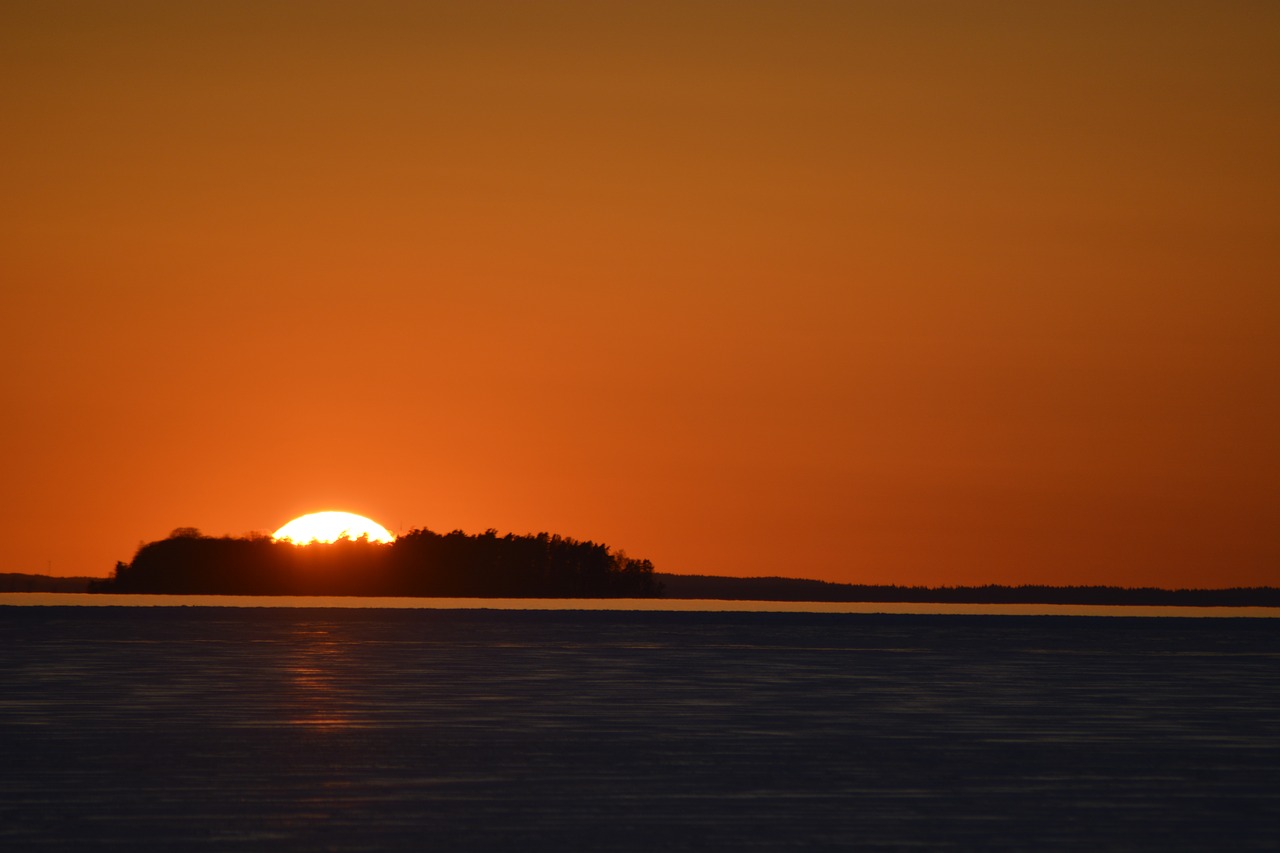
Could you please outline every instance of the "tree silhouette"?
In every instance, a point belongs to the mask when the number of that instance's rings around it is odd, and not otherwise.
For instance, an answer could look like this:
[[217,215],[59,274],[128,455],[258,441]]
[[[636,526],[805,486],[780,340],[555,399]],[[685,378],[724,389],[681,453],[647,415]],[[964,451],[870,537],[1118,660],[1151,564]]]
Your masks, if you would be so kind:
[[474,536],[458,530],[443,535],[425,528],[415,529],[389,545],[362,539],[300,545],[257,536],[209,538],[193,528],[176,528],[168,538],[142,545],[129,563],[118,562],[112,577],[92,585],[90,591],[127,593],[493,597],[652,597],[662,593],[650,561],[633,559],[602,544],[548,534],[499,536],[493,528]]

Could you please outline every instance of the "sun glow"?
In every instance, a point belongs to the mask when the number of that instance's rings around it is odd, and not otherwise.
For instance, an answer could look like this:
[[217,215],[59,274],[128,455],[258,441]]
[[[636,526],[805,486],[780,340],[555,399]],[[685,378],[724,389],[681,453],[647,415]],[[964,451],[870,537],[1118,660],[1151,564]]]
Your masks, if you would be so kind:
[[337,511],[324,511],[301,516],[292,520],[276,530],[272,537],[276,540],[287,540],[297,544],[308,544],[314,542],[331,543],[341,539],[359,539],[365,536],[369,542],[388,543],[396,538],[385,528],[368,518],[352,513]]

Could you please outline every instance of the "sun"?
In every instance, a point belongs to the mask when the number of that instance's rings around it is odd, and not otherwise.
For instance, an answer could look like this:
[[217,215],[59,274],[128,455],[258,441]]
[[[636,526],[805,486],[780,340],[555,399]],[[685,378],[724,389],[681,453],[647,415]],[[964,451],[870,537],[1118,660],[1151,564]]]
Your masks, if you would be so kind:
[[337,511],[323,511],[304,515],[290,521],[274,532],[273,539],[290,541],[296,544],[308,544],[314,542],[331,543],[341,539],[358,539],[365,536],[369,542],[389,543],[396,538],[385,528],[368,518],[352,513]]

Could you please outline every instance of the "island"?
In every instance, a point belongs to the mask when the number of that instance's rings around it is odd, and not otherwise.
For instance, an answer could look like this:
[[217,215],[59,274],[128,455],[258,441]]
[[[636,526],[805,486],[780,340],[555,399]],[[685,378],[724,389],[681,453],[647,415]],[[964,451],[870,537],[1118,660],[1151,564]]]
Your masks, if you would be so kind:
[[102,593],[525,598],[646,598],[662,594],[650,560],[634,559],[603,544],[550,534],[499,536],[494,528],[473,536],[457,530],[444,534],[417,528],[387,544],[362,538],[301,545],[263,535],[239,537],[209,537],[192,528],[178,528],[165,539],[143,544],[129,563],[118,562],[112,577],[89,584],[89,592]]
[[1216,607],[1280,607],[1280,587],[1180,589],[1094,585],[988,585],[939,587],[839,583],[795,577],[744,577],[658,573],[648,559],[634,559],[603,544],[546,533],[499,536],[494,528],[473,536],[457,530],[443,535],[421,527],[387,544],[361,539],[302,545],[263,534],[234,537],[209,537],[194,528],[177,528],[165,539],[141,545],[131,562],[118,562],[110,578],[56,577],[34,574],[0,573],[0,593],[28,592],[259,595],[325,595],[382,597],[519,598],[650,598],[754,601],[973,604],[1043,604]]

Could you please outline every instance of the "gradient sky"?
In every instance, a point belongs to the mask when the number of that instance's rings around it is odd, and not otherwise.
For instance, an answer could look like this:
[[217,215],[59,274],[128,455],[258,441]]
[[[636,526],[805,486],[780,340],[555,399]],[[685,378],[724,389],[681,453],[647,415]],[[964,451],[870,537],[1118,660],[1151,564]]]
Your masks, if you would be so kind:
[[627,2],[6,2],[0,5],[0,443],[0,570],[102,575],[178,525],[238,536],[319,508],[358,511],[393,529],[548,531],[610,543],[667,571],[911,584],[1070,583],[1213,587],[1280,583],[1280,10],[1275,2]]

